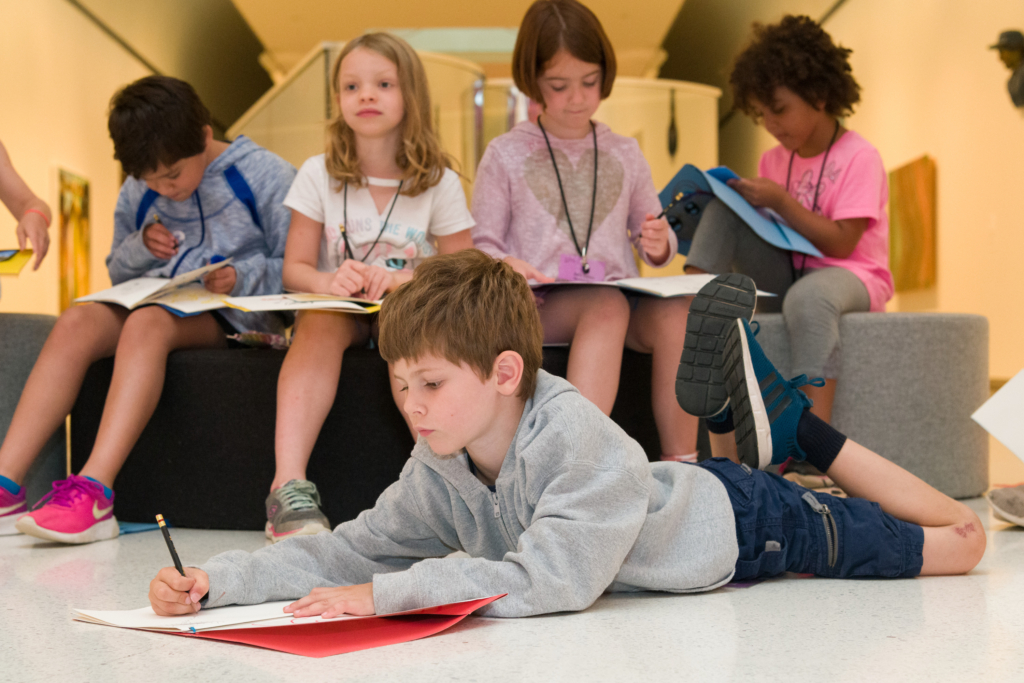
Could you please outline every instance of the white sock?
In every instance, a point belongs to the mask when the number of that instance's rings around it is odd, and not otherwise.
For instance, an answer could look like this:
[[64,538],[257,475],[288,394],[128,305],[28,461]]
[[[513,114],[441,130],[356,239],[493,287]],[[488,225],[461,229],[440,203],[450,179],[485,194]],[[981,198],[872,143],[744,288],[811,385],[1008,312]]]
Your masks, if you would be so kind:
[[680,455],[671,455],[663,454],[659,457],[661,461],[670,461],[679,462],[696,463],[698,460],[698,452],[693,452],[695,453]]

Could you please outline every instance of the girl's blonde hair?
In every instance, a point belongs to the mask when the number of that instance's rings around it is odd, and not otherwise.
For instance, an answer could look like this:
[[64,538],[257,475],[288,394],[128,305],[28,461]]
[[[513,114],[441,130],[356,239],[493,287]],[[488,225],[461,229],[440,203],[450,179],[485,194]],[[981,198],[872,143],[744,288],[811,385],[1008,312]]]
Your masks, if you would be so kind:
[[[414,49],[404,39],[382,32],[365,34],[346,43],[335,61],[331,71],[331,90],[336,102],[339,94],[338,82],[341,65],[345,57],[357,48],[365,48],[381,55],[396,65],[404,106],[404,116],[401,124],[401,142],[395,160],[398,166],[404,171],[402,193],[414,197],[440,182],[445,170],[451,167],[450,158],[441,147],[433,129],[431,117],[432,110],[428,83],[423,65]],[[340,183],[350,183],[360,187],[365,183],[365,178],[359,168],[354,132],[345,122],[339,105],[328,125],[325,161],[328,174]]]

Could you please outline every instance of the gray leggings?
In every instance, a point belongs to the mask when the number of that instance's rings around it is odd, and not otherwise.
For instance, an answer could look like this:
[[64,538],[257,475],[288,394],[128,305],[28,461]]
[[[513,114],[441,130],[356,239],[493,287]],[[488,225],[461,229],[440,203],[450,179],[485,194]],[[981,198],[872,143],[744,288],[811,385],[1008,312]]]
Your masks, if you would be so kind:
[[839,318],[844,313],[870,310],[870,297],[862,281],[850,271],[840,267],[832,267],[808,270],[801,278],[792,263],[792,252],[774,247],[759,237],[732,211],[717,198],[706,205],[685,263],[711,273],[738,272],[751,276],[759,289],[777,294],[777,298],[758,299],[757,312],[782,312],[790,340],[792,374],[835,379],[838,375]]

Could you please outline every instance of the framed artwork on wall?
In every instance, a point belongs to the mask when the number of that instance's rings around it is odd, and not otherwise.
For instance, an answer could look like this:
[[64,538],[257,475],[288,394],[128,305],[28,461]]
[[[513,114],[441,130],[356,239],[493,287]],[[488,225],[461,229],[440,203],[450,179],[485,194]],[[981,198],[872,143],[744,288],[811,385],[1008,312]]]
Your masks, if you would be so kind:
[[58,170],[59,189],[58,195],[60,240],[59,252],[60,264],[60,310],[64,311],[71,306],[74,299],[89,293],[89,265],[90,243],[89,198],[89,180],[63,169]]
[[896,292],[927,289],[935,286],[937,275],[936,224],[936,165],[934,160],[927,156],[923,156],[889,173],[890,196],[889,203],[890,233],[890,269],[893,274]]

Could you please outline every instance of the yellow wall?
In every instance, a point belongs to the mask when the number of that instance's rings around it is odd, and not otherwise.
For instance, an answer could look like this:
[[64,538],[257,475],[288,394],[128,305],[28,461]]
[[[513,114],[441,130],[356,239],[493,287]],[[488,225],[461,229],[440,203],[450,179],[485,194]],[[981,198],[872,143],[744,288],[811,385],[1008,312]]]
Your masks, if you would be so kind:
[[[986,315],[990,322],[990,372],[993,377],[1011,377],[1024,366],[1024,289],[1021,285],[1021,259],[1024,254],[1024,116],[1010,104],[1005,86],[1009,73],[988,48],[1003,29],[1024,28],[1024,4],[1008,0],[901,0],[853,0],[843,5],[824,26],[837,42],[852,49],[852,71],[862,87],[862,101],[846,124],[878,147],[889,171],[927,153],[938,162],[938,285],[935,289],[901,295],[889,303],[889,310],[965,312]],[[750,165],[775,141],[762,131],[751,136],[746,159]],[[730,127],[748,125],[737,121],[722,131],[724,162]]]
[[[112,240],[113,213],[120,182],[120,172],[106,128],[107,102],[118,87],[150,73],[65,0],[0,0],[0,94],[0,136],[16,167],[33,191],[49,203],[56,217],[57,168],[65,168],[90,180],[92,234],[91,265],[91,286],[93,291],[110,286],[104,261]],[[52,249],[37,273],[27,268],[18,279],[3,277],[0,312],[28,312],[57,314],[59,305],[58,284],[59,227],[55,219],[50,231]],[[17,222],[0,206],[0,249],[16,246],[14,231]]]

